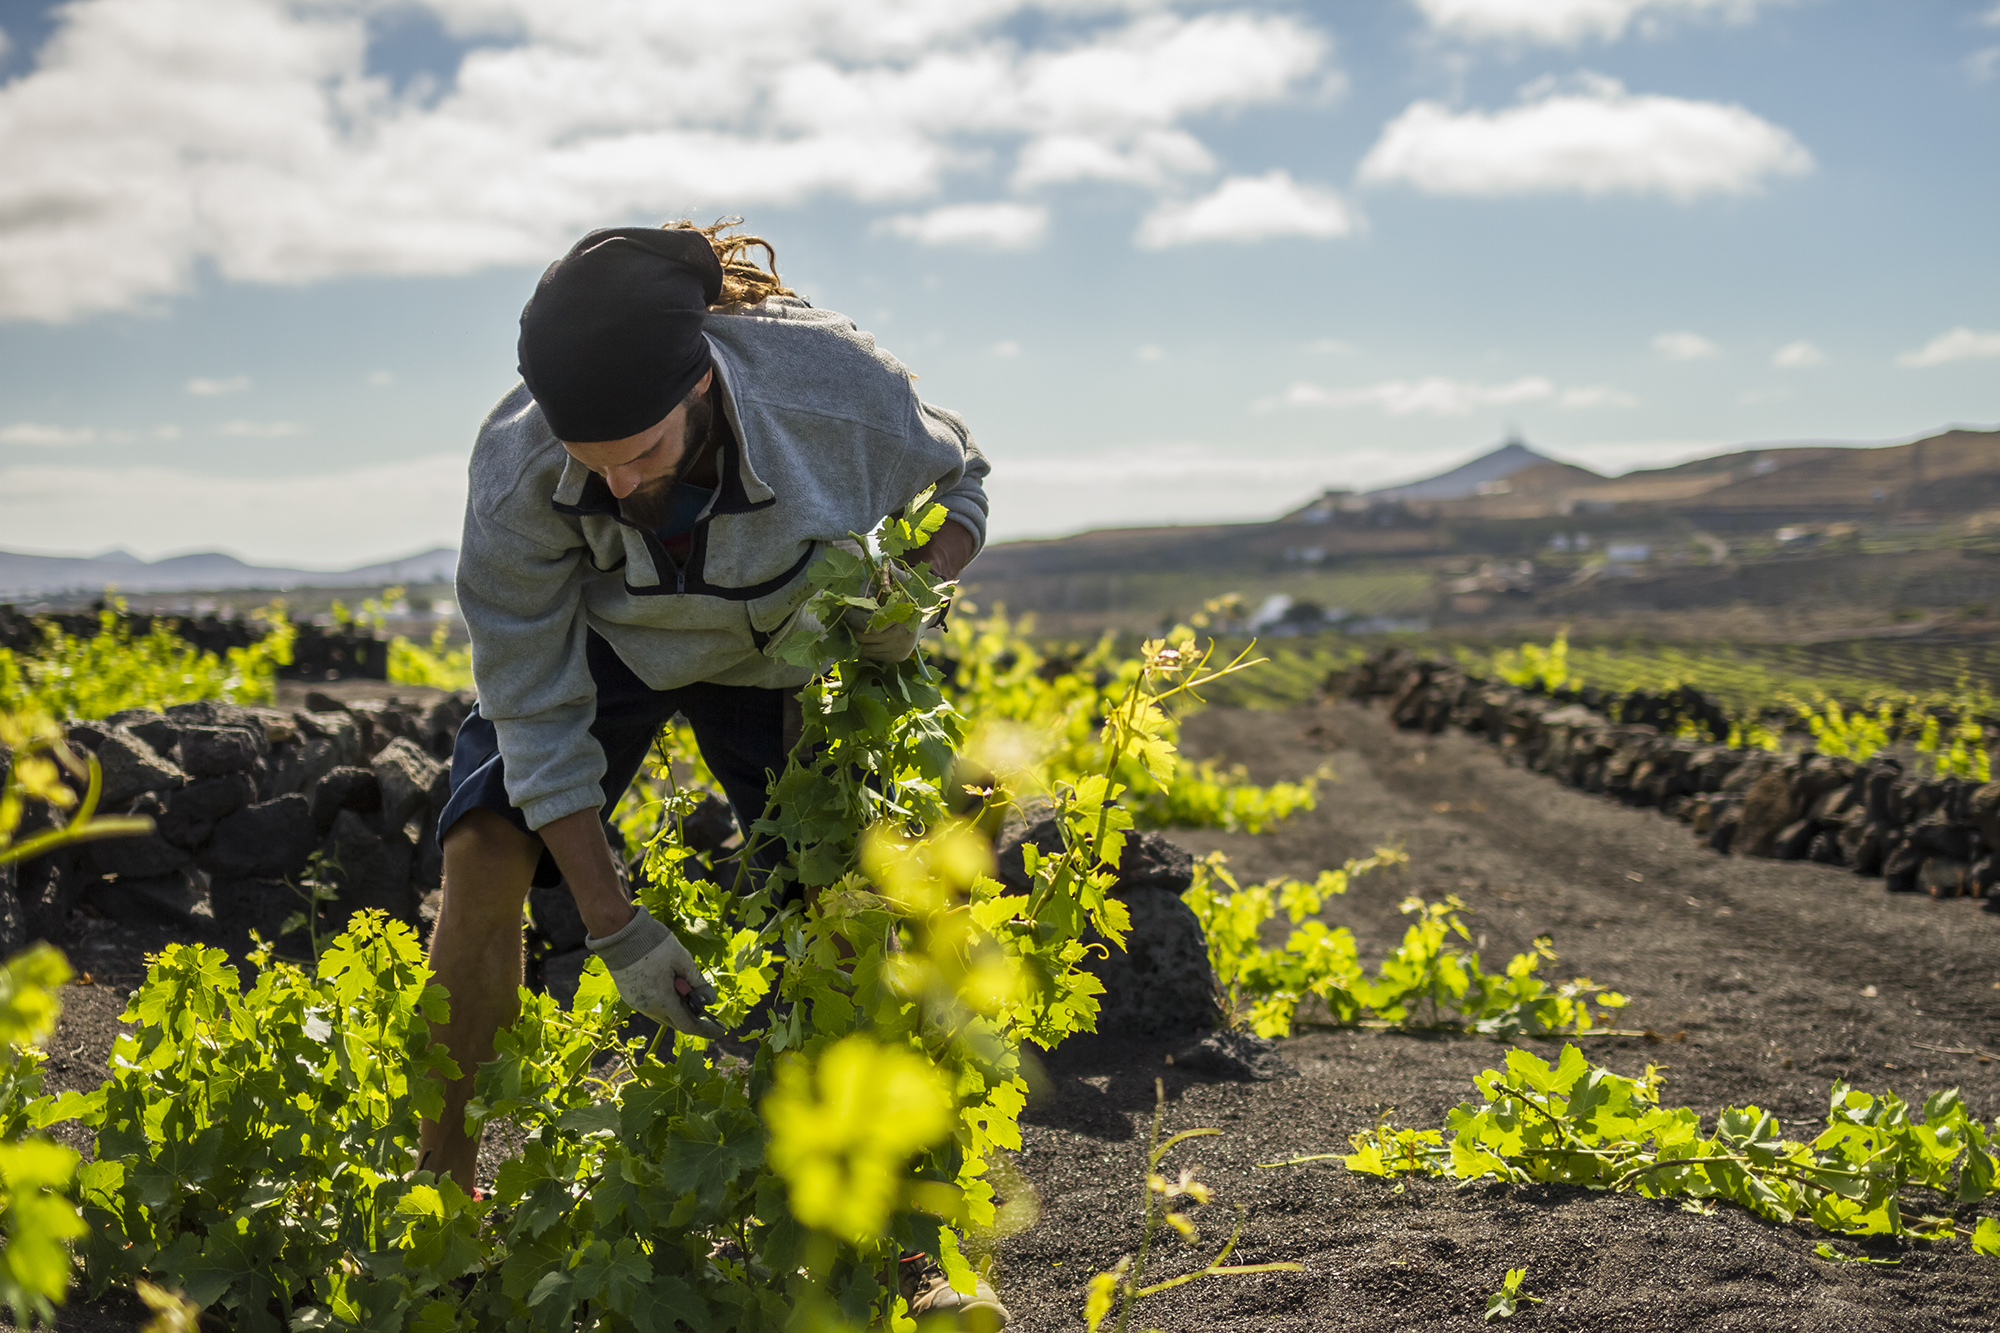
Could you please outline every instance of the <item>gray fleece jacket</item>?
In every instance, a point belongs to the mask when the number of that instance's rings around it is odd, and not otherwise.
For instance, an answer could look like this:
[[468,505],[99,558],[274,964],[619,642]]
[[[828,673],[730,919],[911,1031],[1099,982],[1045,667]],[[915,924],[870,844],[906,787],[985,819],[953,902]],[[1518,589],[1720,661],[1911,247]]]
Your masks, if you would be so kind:
[[770,654],[809,594],[807,569],[828,545],[869,529],[932,484],[953,518],[984,543],[987,464],[959,416],[920,401],[907,369],[844,316],[780,297],[737,314],[711,314],[705,330],[725,392],[720,403],[738,443],[722,455],[717,492],[697,524],[685,565],[678,567],[653,534],[625,521],[603,480],[567,455],[524,385],[515,387],[488,416],[475,443],[457,581],[457,595],[471,635],[480,712],[495,724],[510,798],[532,829],[601,803],[605,758],[587,731],[595,716],[595,690],[585,657],[588,631],[601,635],[640,679],[660,690],[697,682],[795,689],[811,674]]

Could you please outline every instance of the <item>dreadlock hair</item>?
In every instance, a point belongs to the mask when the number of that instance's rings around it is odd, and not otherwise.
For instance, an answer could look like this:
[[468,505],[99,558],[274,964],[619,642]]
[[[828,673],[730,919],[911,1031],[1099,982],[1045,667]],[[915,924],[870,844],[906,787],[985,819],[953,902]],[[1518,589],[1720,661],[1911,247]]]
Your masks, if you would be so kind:
[[[695,230],[709,242],[722,269],[723,279],[720,298],[710,306],[710,310],[726,310],[758,304],[773,296],[797,296],[796,292],[781,282],[776,270],[774,249],[770,242],[759,236],[744,234],[724,235],[724,231],[744,225],[744,218],[729,215],[704,228],[687,219],[674,220],[663,224],[663,229]],[[761,268],[748,255],[754,249],[762,249],[766,258]]]

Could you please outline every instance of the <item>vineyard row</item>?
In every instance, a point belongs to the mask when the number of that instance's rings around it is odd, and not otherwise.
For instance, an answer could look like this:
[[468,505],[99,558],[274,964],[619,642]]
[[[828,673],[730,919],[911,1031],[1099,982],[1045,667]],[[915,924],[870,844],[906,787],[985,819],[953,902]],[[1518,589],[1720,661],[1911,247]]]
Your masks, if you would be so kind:
[[1861,762],[1809,748],[1788,752],[1710,742],[1675,734],[1677,728],[1614,720],[1579,703],[1560,703],[1522,688],[1471,675],[1459,664],[1389,648],[1328,679],[1327,693],[1383,703],[1397,726],[1437,734],[1451,727],[1489,740],[1512,762],[1586,791],[1604,794],[1678,818],[1717,852],[1845,866],[1864,876],[1880,876],[1889,892],[1929,891],[1934,897],[1985,897],[1987,910],[2000,910],[2000,782],[1920,775],[1886,752]]

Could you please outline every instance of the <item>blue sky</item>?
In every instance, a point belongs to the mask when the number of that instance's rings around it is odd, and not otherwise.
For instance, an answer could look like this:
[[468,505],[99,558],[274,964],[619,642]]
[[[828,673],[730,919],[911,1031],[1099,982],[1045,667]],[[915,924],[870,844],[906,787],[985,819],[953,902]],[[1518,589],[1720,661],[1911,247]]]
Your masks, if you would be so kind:
[[480,416],[512,383],[517,313],[541,267],[588,227],[738,213],[777,244],[783,274],[817,304],[845,311],[919,372],[924,395],[964,413],[992,459],[995,536],[1272,515],[1329,486],[1375,486],[1461,461],[1516,428],[1543,450],[1611,472],[1768,440],[1895,440],[2000,415],[2000,4],[1989,0],[1398,0],[1322,5],[1157,3],[1152,0],[771,0],[755,5],[535,0],[82,0],[0,3],[0,547],[54,552],[231,550],[254,559],[338,566],[456,541],[466,458]]

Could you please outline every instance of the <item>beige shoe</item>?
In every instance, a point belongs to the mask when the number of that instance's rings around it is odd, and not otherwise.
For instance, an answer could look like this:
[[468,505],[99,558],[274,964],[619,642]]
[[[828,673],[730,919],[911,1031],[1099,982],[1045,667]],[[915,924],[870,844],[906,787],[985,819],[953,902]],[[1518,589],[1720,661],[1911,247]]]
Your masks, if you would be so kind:
[[911,1318],[927,1329],[963,1330],[967,1333],[998,1333],[1011,1323],[1011,1315],[984,1278],[977,1278],[974,1292],[967,1296],[952,1287],[941,1268],[925,1254],[906,1256],[899,1266],[900,1285]]

